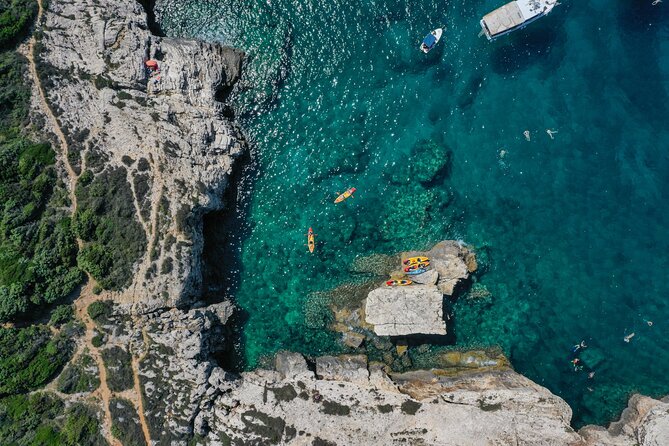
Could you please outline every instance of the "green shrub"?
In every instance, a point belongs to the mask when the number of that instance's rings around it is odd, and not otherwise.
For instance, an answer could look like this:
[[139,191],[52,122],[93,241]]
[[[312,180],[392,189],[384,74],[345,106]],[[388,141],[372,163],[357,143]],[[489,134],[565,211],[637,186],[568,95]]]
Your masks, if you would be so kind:
[[97,348],[101,347],[104,343],[104,335],[100,333],[98,333],[92,338],[91,342],[93,346]]
[[111,314],[113,305],[113,301],[102,301],[98,300],[93,302],[88,306],[87,311],[89,316],[95,321],[96,321],[102,317],[106,320]]
[[[81,272],[75,267],[77,246],[68,216],[49,201],[58,199],[59,194],[53,194],[56,187],[55,154],[48,144],[36,143],[25,138],[21,132],[27,123],[30,94],[30,90],[23,82],[26,65],[25,59],[11,51],[0,52],[0,322],[15,319],[27,313],[38,314],[35,309],[44,304],[54,303],[70,294],[82,280]],[[0,0],[0,17],[7,2]]]
[[0,0],[0,48],[6,48],[16,43],[27,34],[27,32],[37,13],[37,2],[34,0]]
[[76,403],[67,408],[59,398],[49,393],[38,393],[30,395],[19,395],[0,399],[0,444],[4,445],[47,446],[105,446],[106,442],[101,435],[99,428],[100,422],[95,411],[90,407],[80,403]]
[[401,404],[401,408],[402,412],[403,412],[410,415],[415,415],[422,405],[421,403],[411,400],[407,400]]
[[350,409],[348,406],[342,405],[336,402],[325,400],[323,402],[323,413],[330,415],[346,416],[350,415]]
[[109,407],[112,418],[112,424],[111,433],[125,446],[145,446],[146,442],[139,421],[139,417],[132,403],[127,400],[119,398],[112,398],[109,402]]
[[131,362],[131,356],[128,351],[118,346],[113,346],[102,351],[102,356],[107,373],[107,383],[110,390],[117,392],[132,388],[134,384]]
[[79,253],[78,262],[80,268],[90,273],[103,288],[117,290],[129,285],[133,276],[135,263],[139,260],[146,250],[146,235],[136,216],[131,189],[126,179],[126,168],[118,168],[100,173],[88,184],[78,184],[76,193],[78,198],[79,208],[76,219],[77,232],[82,239],[91,242]]
[[0,328],[0,396],[22,392],[38,388],[47,383],[69,359],[73,346],[69,330],[63,330],[58,336],[53,336],[49,328],[43,325],[36,325],[24,328]]
[[96,363],[90,355],[84,354],[74,363],[68,365],[59,376],[57,386],[59,391],[68,394],[87,392],[91,392],[98,388],[100,381],[98,375],[99,372]]
[[58,445],[63,444],[56,419],[64,413],[64,405],[60,399],[47,393],[38,393],[30,395],[18,395],[0,399],[0,444],[5,445]]
[[66,411],[66,418],[61,431],[61,435],[63,439],[63,444],[75,446],[102,446],[107,444],[100,432],[100,422],[94,410],[90,407],[81,403],[75,403]]
[[60,305],[55,308],[51,315],[49,323],[54,326],[58,327],[70,321],[74,318],[74,310],[72,305]]

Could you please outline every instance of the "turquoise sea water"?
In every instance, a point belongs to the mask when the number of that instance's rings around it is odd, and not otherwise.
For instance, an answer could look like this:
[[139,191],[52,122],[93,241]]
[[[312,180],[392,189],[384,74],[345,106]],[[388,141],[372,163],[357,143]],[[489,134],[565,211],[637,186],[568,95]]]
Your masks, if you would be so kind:
[[[665,340],[669,326],[669,256],[669,131],[667,127],[669,84],[669,13],[663,4],[653,7],[650,0],[566,0],[549,15],[526,29],[492,43],[478,37],[480,16],[502,4],[503,0],[433,2],[420,0],[402,2],[357,0],[171,1],[161,4],[159,16],[168,35],[199,37],[223,42],[248,52],[244,76],[234,96],[238,117],[253,144],[256,174],[238,229],[224,241],[240,248],[235,278],[219,284],[233,294],[245,314],[240,350],[249,368],[282,347],[313,354],[337,351],[337,340],[319,326],[318,301],[308,296],[352,280],[347,268],[357,256],[428,247],[440,239],[459,238],[477,247],[487,258],[487,268],[480,280],[493,297],[476,304],[462,300],[455,305],[457,345],[501,345],[518,371],[565,398],[574,410],[574,424],[605,423],[618,416],[630,393],[669,394],[669,349]],[[424,161],[413,147],[423,139],[438,144],[427,164],[451,155],[451,166],[424,183],[406,181],[412,167]],[[590,346],[581,357],[597,371],[593,381],[573,372],[567,359],[572,345],[583,338]],[[416,48],[429,29],[446,25],[445,39],[427,57]],[[307,254],[304,234],[311,225],[318,235],[316,255]],[[335,192],[357,186],[356,199],[334,206]],[[622,338],[633,331],[637,335],[627,344]],[[557,130],[552,141],[545,129]],[[531,131],[530,142],[522,134]]]

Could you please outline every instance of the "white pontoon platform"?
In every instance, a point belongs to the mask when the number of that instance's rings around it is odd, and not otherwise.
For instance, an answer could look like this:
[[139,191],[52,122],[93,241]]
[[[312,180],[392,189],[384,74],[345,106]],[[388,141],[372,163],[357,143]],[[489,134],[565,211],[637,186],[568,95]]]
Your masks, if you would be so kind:
[[557,4],[557,0],[516,0],[505,5],[484,16],[480,23],[485,34],[490,41],[498,37],[522,28],[535,20],[548,14]]

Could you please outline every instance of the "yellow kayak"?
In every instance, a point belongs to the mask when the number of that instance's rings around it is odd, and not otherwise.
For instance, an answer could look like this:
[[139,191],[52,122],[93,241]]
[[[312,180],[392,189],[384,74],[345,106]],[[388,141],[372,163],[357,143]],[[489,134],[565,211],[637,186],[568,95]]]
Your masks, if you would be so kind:
[[392,280],[386,281],[386,285],[389,286],[406,286],[412,284],[412,280],[403,279],[401,280]]
[[429,258],[425,257],[412,257],[403,261],[404,266],[405,265],[413,265],[415,264],[429,262]]
[[308,248],[310,253],[313,253],[315,248],[315,235],[312,228],[310,227],[308,231],[307,238],[308,236]]
[[338,196],[335,200],[334,203],[339,203],[352,196],[353,196],[353,194],[356,190],[356,188],[352,187],[354,188],[350,188],[343,193]]

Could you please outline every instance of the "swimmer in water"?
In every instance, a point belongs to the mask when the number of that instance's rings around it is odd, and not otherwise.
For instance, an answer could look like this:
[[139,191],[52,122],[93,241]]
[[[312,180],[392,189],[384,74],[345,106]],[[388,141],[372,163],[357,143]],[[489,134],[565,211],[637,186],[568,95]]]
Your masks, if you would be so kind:
[[546,132],[552,140],[553,138],[554,140],[553,134],[557,134],[558,132],[559,131],[550,130],[552,129],[547,129]]
[[653,325],[653,322],[649,320],[645,320],[644,318],[644,322],[650,327],[654,326]]
[[592,371],[588,374],[588,378],[590,379],[594,378],[595,374],[595,373],[596,372]]
[[630,334],[625,336],[624,338],[624,342],[629,343],[631,339],[635,336],[635,333],[633,332]]
[[529,130],[525,130],[523,133],[523,134],[527,141],[530,141],[531,139],[530,132]]
[[578,344],[574,345],[572,349],[572,353],[576,353],[578,350],[587,348],[587,346],[584,340],[583,340]]

